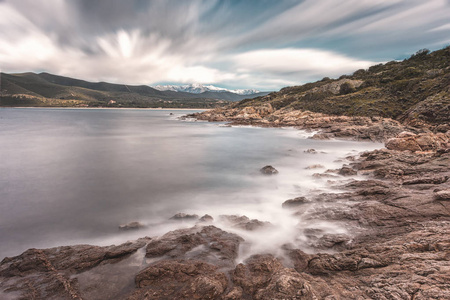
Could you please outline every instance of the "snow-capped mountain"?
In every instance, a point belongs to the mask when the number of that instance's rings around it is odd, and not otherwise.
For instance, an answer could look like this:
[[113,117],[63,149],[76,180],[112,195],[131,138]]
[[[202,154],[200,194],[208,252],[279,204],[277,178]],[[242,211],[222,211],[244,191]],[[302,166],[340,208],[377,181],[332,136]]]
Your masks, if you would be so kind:
[[243,89],[233,90],[217,87],[212,85],[192,84],[187,85],[157,85],[152,87],[156,89],[162,91],[167,91],[186,92],[190,93],[199,94],[205,92],[229,92],[241,95],[249,95],[259,93],[259,91],[254,89]]

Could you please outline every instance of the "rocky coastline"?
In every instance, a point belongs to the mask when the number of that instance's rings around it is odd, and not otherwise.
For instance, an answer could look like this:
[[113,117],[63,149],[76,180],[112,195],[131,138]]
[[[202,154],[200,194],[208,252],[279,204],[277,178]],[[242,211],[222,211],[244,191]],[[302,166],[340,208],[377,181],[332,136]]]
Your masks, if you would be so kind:
[[[281,255],[262,253],[253,255],[241,263],[237,262],[239,248],[244,242],[243,238],[213,225],[211,216],[202,216],[177,214],[173,219],[189,218],[198,220],[195,226],[169,232],[159,237],[147,237],[117,246],[104,247],[85,245],[67,246],[48,249],[30,249],[18,256],[4,258],[0,264],[0,299],[270,299],[450,299],[450,125],[412,127],[391,119],[381,118],[334,116],[298,110],[274,110],[269,103],[262,106],[226,109],[220,108],[188,116],[199,120],[232,122],[229,125],[247,125],[269,127],[294,127],[315,132],[313,139],[347,139],[384,141],[386,148],[347,157],[341,169],[330,171],[340,176],[341,180],[330,180],[329,184],[342,192],[287,199],[282,208],[302,218],[336,220],[354,228],[354,235],[324,234],[318,228],[302,232],[307,238],[305,242],[312,251],[308,253],[289,244],[282,246]],[[251,220],[244,216],[222,216],[226,221],[245,230],[255,230],[271,224],[258,220]],[[311,203],[318,204],[315,210],[305,215],[305,207]],[[356,174],[364,176],[363,180],[347,179]]]

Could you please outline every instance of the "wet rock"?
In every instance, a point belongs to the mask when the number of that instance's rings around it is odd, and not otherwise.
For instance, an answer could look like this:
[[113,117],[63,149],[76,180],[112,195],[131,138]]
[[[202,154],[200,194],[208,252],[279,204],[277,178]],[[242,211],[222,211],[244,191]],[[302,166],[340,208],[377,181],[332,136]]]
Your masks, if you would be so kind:
[[[3,259],[0,265],[0,290],[12,292],[14,296],[10,299],[82,299],[82,297],[77,280],[74,275],[94,268],[98,266],[117,262],[120,260],[125,259],[140,248],[144,247],[149,239],[140,239],[133,242],[128,242],[121,245],[104,247],[85,245],[68,246],[45,249],[30,249],[18,256]],[[8,292],[4,296],[9,299]]]
[[278,170],[277,170],[273,167],[271,165],[267,165],[260,169],[260,172],[265,175],[274,175],[279,173]]
[[178,213],[176,214],[169,219],[171,220],[196,220],[200,217],[199,216],[195,214]]
[[297,197],[293,199],[286,200],[282,205],[283,208],[292,208],[297,207],[304,204],[311,203],[311,201],[304,197]]
[[311,138],[311,139],[318,140],[327,140],[335,138],[335,135],[331,133],[318,133],[314,134]]
[[145,225],[139,222],[135,222],[137,221],[133,222],[132,222],[125,224],[120,225],[119,228],[121,230],[135,230],[146,227],[145,226]]
[[238,287],[233,287],[233,288],[229,293],[225,295],[224,300],[241,300],[242,298],[243,292],[242,288]]
[[339,178],[338,176],[328,173],[315,173],[311,175],[314,177],[317,178]]
[[232,275],[232,279],[234,284],[242,289],[243,298],[256,299],[316,299],[313,289],[301,275],[293,269],[286,268],[276,259],[270,255],[254,255],[247,260],[244,264],[239,264],[235,269]]
[[323,165],[319,164],[313,164],[315,165],[311,165],[305,168],[306,169],[312,169],[325,168]]
[[202,222],[213,222],[214,218],[213,220],[213,217],[207,214],[206,214],[200,218],[199,221]]
[[237,228],[246,230],[251,231],[264,228],[272,225],[270,222],[266,222],[260,221],[256,219],[249,219],[249,218],[245,216],[231,215],[220,215],[220,220],[226,223],[230,226]]
[[315,247],[321,249],[327,249],[332,248],[340,250],[346,249],[348,244],[351,240],[351,237],[345,234],[326,234],[319,238],[314,244]]
[[146,247],[146,258],[159,257],[163,256],[175,259],[195,259],[200,260],[220,266],[230,266],[234,265],[234,260],[237,256],[239,245],[244,240],[237,235],[226,232],[212,225],[210,226],[197,226],[187,229],[181,229],[170,232],[157,239],[153,239]]
[[352,176],[357,175],[357,171],[356,171],[350,167],[347,167],[346,166],[342,167],[339,171],[338,174],[344,176]]
[[318,152],[314,149],[308,149],[303,152],[307,153],[312,154],[317,154]]
[[219,271],[216,266],[201,261],[191,260],[163,260],[152,265],[143,270],[136,275],[135,283],[138,290],[131,295],[128,299],[132,300],[143,299],[217,299],[225,292],[228,282],[225,274]]

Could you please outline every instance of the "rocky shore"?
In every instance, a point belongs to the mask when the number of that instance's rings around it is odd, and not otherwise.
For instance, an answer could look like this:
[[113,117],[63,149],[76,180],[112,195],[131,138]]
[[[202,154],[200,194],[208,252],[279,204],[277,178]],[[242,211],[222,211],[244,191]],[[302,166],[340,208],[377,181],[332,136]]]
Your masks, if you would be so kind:
[[[323,233],[320,228],[297,229],[306,238],[304,242],[309,251],[287,244],[283,246],[279,254],[260,253],[238,263],[239,248],[246,242],[241,236],[223,230],[215,225],[211,216],[202,216],[177,214],[173,219],[188,218],[198,220],[195,226],[169,232],[159,237],[148,237],[116,246],[101,247],[85,245],[68,246],[40,250],[31,248],[18,256],[4,258],[0,265],[0,299],[328,299],[450,299],[450,133],[448,124],[437,127],[409,127],[391,119],[360,117],[331,116],[305,111],[275,110],[268,104],[257,108],[217,109],[189,116],[202,120],[215,121],[228,121],[235,125],[276,126],[290,126],[314,131],[315,139],[348,138],[360,140],[384,141],[386,148],[348,157],[341,169],[328,171],[337,175],[328,184],[340,192],[288,199],[279,205],[303,220],[335,220],[352,229],[352,235]],[[227,222],[244,230],[257,230],[271,224],[260,220],[251,220],[244,216],[221,216]],[[362,180],[347,179],[356,174],[365,177]],[[313,202],[314,210],[308,209]]]

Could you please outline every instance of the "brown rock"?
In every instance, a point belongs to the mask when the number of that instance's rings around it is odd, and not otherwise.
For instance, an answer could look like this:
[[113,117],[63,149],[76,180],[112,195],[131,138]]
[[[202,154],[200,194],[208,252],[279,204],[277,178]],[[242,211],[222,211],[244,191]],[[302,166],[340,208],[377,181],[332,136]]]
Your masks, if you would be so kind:
[[344,176],[352,176],[357,175],[357,171],[356,171],[350,167],[347,167],[346,166],[342,167],[339,171],[338,174]]
[[227,286],[228,282],[224,273],[218,271],[216,266],[199,261],[191,260],[186,261],[178,260],[164,260],[148,267],[137,274],[135,279],[136,285],[139,289],[135,292],[127,299],[218,299],[224,292]]
[[274,175],[279,173],[278,170],[277,170],[273,167],[269,165],[266,166],[260,169],[260,172],[265,175]]
[[446,201],[450,200],[450,189],[446,189],[448,190],[443,190],[435,192],[434,197],[436,198],[434,199]]
[[166,256],[175,259],[184,259],[186,258],[200,260],[220,266],[234,266],[234,260],[237,256],[239,245],[243,240],[241,237],[224,231],[214,226],[198,226],[187,229],[181,229],[170,232],[157,239],[153,239],[146,247],[146,257],[153,257]]
[[304,197],[295,197],[297,198],[286,200],[287,201],[283,202],[282,207],[285,208],[293,208],[304,204],[311,203],[311,201]]
[[176,214],[169,219],[173,220],[196,220],[200,217],[199,216],[195,214],[178,213]]
[[200,218],[199,221],[202,222],[212,222],[214,220],[213,217],[207,214],[206,214]]
[[119,228],[121,230],[134,230],[139,229],[144,227],[146,226],[139,222],[134,221],[136,222],[132,222],[125,224],[120,225]]
[[270,222],[266,222],[260,221],[256,219],[252,219],[250,220],[247,216],[229,215],[220,215],[220,220],[225,222],[226,223],[230,226],[237,228],[246,230],[251,231],[261,229],[272,225]]

